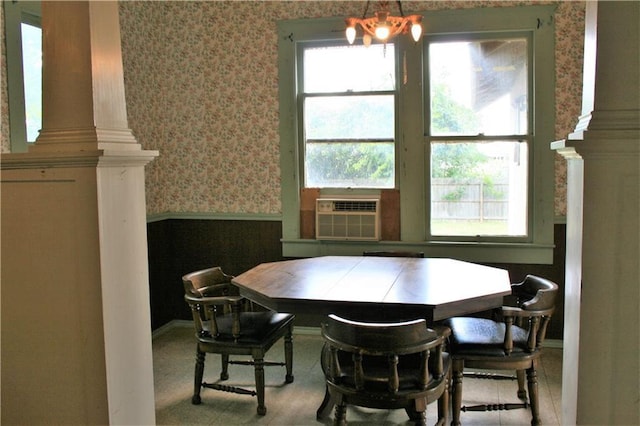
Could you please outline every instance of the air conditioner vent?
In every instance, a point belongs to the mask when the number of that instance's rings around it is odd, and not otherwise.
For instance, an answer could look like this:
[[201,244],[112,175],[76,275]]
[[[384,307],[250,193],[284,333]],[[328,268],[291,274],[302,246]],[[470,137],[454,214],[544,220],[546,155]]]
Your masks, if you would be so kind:
[[372,199],[318,198],[316,202],[316,239],[323,240],[345,240],[364,241],[379,240],[380,230],[380,199]]
[[365,200],[346,200],[342,201],[336,200],[333,205],[334,211],[353,212],[376,212],[378,205],[377,200],[373,201]]

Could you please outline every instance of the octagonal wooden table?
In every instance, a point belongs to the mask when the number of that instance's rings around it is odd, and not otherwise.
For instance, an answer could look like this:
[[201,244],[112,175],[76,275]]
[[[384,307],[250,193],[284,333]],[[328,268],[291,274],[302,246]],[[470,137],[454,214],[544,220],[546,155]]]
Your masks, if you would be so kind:
[[502,305],[503,296],[511,293],[509,276],[506,270],[457,260],[442,258],[414,258],[347,256],[325,256],[260,264],[231,280],[240,290],[241,295],[271,310],[297,314],[316,314],[327,315],[332,313],[354,320],[396,321],[406,319],[425,318],[428,323],[447,318],[481,311]]

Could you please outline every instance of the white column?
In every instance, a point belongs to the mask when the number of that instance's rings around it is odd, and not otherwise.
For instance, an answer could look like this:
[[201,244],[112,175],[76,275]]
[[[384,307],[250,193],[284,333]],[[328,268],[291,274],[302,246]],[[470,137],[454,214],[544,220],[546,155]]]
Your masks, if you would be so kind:
[[640,202],[640,54],[640,2],[587,2],[583,110],[574,134],[551,145],[568,157],[567,268],[566,276],[564,357],[563,364],[563,424],[592,424],[627,425],[640,423],[640,344],[640,280],[639,276]]
[[147,254],[144,166],[159,153],[141,149],[127,123],[117,2],[78,1],[74,2],[43,2],[43,128],[36,143],[27,153],[3,155],[1,196],[2,262],[2,421],[10,424],[83,424],[146,425],[155,423]]

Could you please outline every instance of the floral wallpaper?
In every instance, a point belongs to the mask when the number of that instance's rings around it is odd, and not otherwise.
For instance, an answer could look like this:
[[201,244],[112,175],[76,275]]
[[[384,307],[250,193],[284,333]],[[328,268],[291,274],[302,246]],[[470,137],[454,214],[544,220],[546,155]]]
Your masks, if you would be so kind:
[[4,6],[3,4],[0,16],[0,69],[0,109],[1,113],[0,130],[0,152],[10,152],[9,114],[7,78],[7,65],[6,58],[5,35]]
[[[146,167],[147,214],[171,212],[198,213],[277,214],[281,213],[280,194],[277,45],[276,22],[280,20],[355,15],[363,13],[365,3],[360,1],[166,1],[160,2],[124,1],[119,4],[125,85],[129,125],[143,149],[159,150],[161,155]],[[563,138],[574,129],[581,109],[582,65],[585,2],[516,1],[404,1],[404,13],[453,8],[506,7],[535,4],[557,4],[556,24],[556,138]],[[557,155],[556,162],[555,214],[561,217],[566,214],[566,169],[564,161]],[[8,151],[6,89],[6,80],[2,72],[2,152]],[[5,72],[4,35],[2,31],[2,65]]]

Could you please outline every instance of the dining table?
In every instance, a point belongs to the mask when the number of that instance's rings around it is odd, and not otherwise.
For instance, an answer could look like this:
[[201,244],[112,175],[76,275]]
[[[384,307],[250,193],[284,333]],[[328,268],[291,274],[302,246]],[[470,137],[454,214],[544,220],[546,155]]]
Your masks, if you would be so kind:
[[241,295],[273,311],[301,314],[325,315],[334,314],[354,320],[401,320],[423,318],[429,323],[451,317],[478,312],[501,306],[504,296],[511,293],[509,273],[503,269],[460,260],[445,258],[376,257],[357,256],[322,256],[263,263],[258,265],[231,280],[238,287]]
[[[322,256],[263,263],[233,278],[231,282],[239,288],[240,295],[273,311],[297,314],[325,315],[334,314],[351,320],[377,322],[394,322],[423,318],[430,324],[450,317],[474,313],[498,307],[503,304],[503,297],[511,293],[508,270],[459,260],[444,258],[380,257],[354,256]],[[317,410],[316,416],[320,420],[328,415],[335,403],[326,387],[324,399]]]

